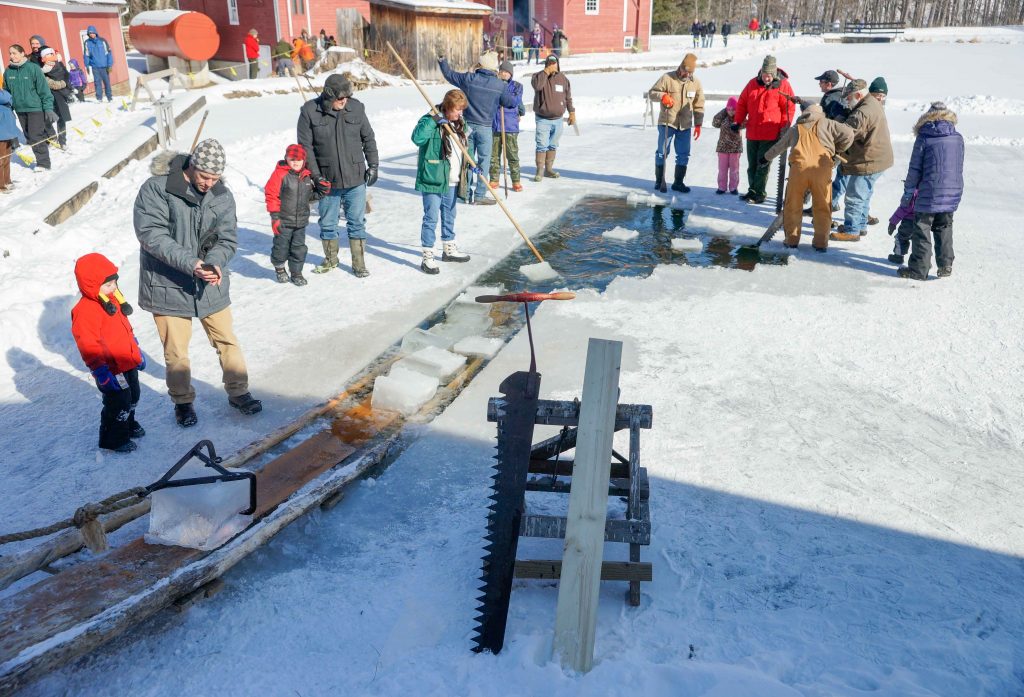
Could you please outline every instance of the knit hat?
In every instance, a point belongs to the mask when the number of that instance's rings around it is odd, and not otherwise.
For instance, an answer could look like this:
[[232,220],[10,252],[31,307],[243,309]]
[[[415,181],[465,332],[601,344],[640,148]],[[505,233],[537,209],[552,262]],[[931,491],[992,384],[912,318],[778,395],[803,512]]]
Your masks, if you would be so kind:
[[506,72],[512,75],[514,71],[514,65],[510,62],[506,61],[501,63],[498,69],[498,72]]
[[45,46],[46,42],[44,38],[39,35],[33,35],[30,37],[30,41],[33,39],[37,40],[40,44],[41,46]]
[[692,74],[696,70],[697,64],[697,58],[693,53],[689,53],[684,56],[682,61],[681,66],[685,71]]
[[777,76],[777,67],[776,58],[771,55],[767,55],[762,63],[761,73],[765,73],[770,74],[773,78]]
[[929,111],[944,111],[949,110],[947,106],[944,102],[940,101],[932,102],[929,108]]
[[481,68],[494,72],[498,72],[498,61],[497,54],[492,51],[488,51],[480,56],[479,61]]
[[322,96],[329,101],[337,100],[351,96],[353,91],[351,82],[343,75],[337,74],[332,74],[327,78],[322,92]]
[[41,49],[40,56],[41,59],[46,60],[51,57],[53,61],[57,61],[57,54],[55,50],[49,47]]
[[216,139],[206,139],[199,143],[191,155],[190,164],[194,169],[211,174],[222,175],[226,166],[226,154],[221,144]]
[[878,76],[870,84],[869,89],[868,87],[870,93],[879,93],[888,94],[888,88],[884,77]]
[[292,144],[287,147],[285,158],[287,160],[301,160],[305,162],[307,156],[306,149],[300,144]]
[[735,97],[730,97],[727,101],[726,108],[728,109],[730,108],[735,109],[738,105],[738,99]]

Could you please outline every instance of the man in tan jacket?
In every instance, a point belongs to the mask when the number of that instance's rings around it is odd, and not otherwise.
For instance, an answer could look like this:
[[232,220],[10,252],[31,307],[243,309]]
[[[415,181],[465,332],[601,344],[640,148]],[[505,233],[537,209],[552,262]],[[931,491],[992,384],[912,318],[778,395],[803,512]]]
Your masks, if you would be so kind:
[[798,247],[801,233],[803,200],[806,190],[811,192],[814,234],[812,245],[817,252],[826,252],[828,243],[831,218],[831,191],[833,160],[836,154],[849,148],[854,139],[854,132],[850,127],[827,118],[819,104],[812,104],[767,152],[758,165],[767,167],[770,160],[790,149],[789,162],[791,169],[786,191],[783,212],[784,246],[792,248]]
[[838,241],[858,241],[866,232],[869,207],[875,184],[885,170],[891,167],[894,161],[890,135],[884,109],[876,99],[870,96],[867,84],[864,80],[857,79],[848,85],[846,99],[851,111],[842,121],[856,132],[853,143],[845,154],[846,162],[840,166],[840,174],[849,177],[845,198],[844,222],[838,231],[830,235],[830,239]]
[[673,190],[688,194],[690,190],[684,183],[691,147],[691,128],[693,132],[693,140],[699,139],[704,115],[704,93],[701,83],[694,75],[697,59],[694,54],[688,53],[676,70],[663,75],[649,91],[649,100],[661,103],[658,125],[658,147],[655,156],[656,189],[666,193],[664,170],[666,157],[674,142],[675,148],[675,166]]

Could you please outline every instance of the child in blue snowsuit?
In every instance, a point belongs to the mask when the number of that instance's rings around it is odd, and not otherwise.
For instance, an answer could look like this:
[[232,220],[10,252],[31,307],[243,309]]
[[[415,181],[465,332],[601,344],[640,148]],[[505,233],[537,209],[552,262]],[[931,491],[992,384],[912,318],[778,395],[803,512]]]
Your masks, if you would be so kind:
[[512,79],[513,65],[506,61],[499,66],[498,76],[507,83],[506,94],[515,98],[515,105],[511,107],[500,106],[492,124],[493,140],[489,176],[490,188],[497,189],[499,185],[499,173],[502,169],[501,162],[503,150],[508,163],[514,192],[522,191],[518,138],[520,130],[519,120],[525,113],[525,106],[522,99],[524,85]]

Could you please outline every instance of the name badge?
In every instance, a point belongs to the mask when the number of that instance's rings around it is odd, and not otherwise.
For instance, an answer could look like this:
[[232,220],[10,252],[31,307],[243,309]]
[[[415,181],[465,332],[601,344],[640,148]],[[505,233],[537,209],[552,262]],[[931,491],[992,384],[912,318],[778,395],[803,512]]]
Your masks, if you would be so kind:
[[562,92],[564,91],[564,87],[562,85],[558,84],[554,86],[556,92]]

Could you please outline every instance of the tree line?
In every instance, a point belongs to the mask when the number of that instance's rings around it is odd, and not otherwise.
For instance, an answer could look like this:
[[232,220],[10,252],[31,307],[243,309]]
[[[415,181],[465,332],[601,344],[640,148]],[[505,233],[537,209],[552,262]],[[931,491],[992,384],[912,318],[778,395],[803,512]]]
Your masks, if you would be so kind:
[[1024,0],[762,0],[756,3],[749,0],[654,0],[653,27],[655,34],[675,34],[688,33],[692,22],[714,20],[720,28],[722,22],[728,20],[734,22],[734,32],[744,29],[752,17],[773,21],[781,19],[788,28],[790,18],[795,16],[799,22],[821,22],[827,25],[837,22],[861,20],[868,22],[901,22],[910,27],[963,26],[986,26],[1024,23]]

